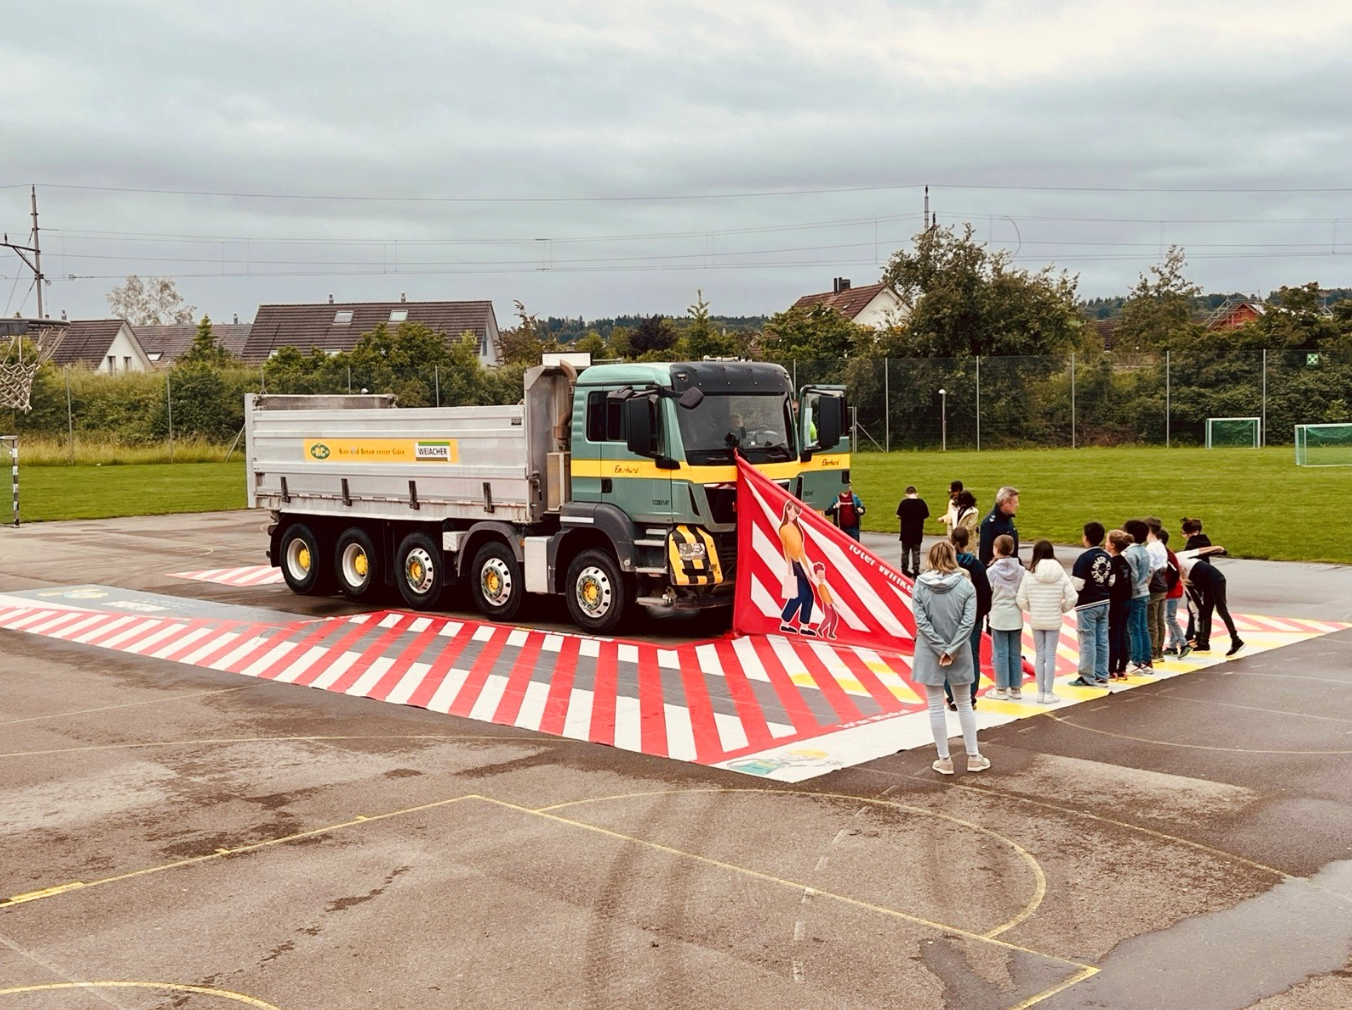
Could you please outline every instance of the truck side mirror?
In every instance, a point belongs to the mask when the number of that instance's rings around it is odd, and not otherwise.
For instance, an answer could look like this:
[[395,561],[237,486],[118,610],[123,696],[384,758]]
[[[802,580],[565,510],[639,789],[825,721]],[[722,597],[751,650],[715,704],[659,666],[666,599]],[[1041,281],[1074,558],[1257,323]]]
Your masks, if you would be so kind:
[[633,396],[623,402],[626,443],[628,450],[638,455],[650,457],[657,453],[657,431],[655,421],[654,400],[647,396]]
[[839,396],[823,396],[818,402],[817,435],[817,445],[824,450],[834,450],[841,437],[844,428],[843,415],[845,408],[844,398]]

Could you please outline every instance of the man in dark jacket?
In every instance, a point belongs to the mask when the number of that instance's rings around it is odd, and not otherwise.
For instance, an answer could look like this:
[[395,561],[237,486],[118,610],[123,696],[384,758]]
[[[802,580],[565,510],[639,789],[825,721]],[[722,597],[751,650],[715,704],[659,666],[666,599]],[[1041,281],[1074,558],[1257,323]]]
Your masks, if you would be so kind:
[[913,486],[907,486],[905,496],[899,503],[896,514],[899,520],[899,530],[902,547],[901,569],[903,573],[914,579],[918,577],[920,566],[920,553],[924,532],[924,522],[929,516],[928,504],[918,496],[917,489]]
[[978,558],[983,566],[988,566],[994,557],[994,539],[1001,535],[1010,535],[1014,542],[1014,548],[1011,556],[1017,560],[1019,555],[1019,538],[1014,519],[1019,507],[1019,492],[1015,487],[1003,486],[997,493],[995,503],[991,511],[980,524],[980,540]]
[[[968,575],[976,591],[976,621],[970,639],[975,674],[970,690],[974,708],[981,675],[981,643],[987,617],[991,611],[992,593],[985,565],[968,551],[969,530],[960,526],[953,529],[949,537],[955,549],[957,563]],[[946,682],[945,689],[950,710],[956,710],[951,688]]]
[[846,489],[826,508],[825,514],[833,519],[840,529],[856,541],[860,541],[860,523],[866,508],[859,497],[853,493],[852,485],[847,485]]

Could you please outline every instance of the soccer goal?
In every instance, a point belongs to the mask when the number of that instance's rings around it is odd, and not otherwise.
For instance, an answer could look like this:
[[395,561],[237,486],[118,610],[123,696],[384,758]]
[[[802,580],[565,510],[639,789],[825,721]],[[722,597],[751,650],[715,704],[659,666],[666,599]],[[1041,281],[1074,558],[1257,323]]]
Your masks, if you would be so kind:
[[1234,447],[1255,448],[1261,446],[1261,417],[1229,417],[1227,418],[1208,418],[1206,422],[1206,449]]
[[[11,513],[10,524],[16,527],[20,524],[19,497],[19,441],[17,436],[0,436],[0,451],[8,455],[8,465],[7,470],[11,483],[10,499],[11,507]],[[0,465],[6,461],[0,455]]]
[[1296,465],[1301,466],[1352,466],[1352,423],[1299,424],[1295,426],[1295,443]]

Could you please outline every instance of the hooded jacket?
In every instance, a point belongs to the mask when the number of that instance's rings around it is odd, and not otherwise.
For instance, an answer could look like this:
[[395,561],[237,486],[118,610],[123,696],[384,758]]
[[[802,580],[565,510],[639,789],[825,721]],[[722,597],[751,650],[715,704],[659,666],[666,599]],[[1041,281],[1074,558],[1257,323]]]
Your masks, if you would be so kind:
[[1032,629],[1046,631],[1059,630],[1062,626],[1062,615],[1075,608],[1077,594],[1069,578],[1059,562],[1051,558],[1045,558],[1024,578],[1018,590],[1017,599],[1019,607],[1029,613],[1029,625]]
[[1009,631],[1020,631],[1023,627],[1023,613],[1018,601],[1018,591],[1027,573],[1023,567],[1012,557],[996,558],[987,570],[987,576],[991,590],[990,626],[992,630]]
[[[968,685],[975,679],[969,636],[976,625],[976,592],[969,578],[961,571],[942,573],[927,569],[916,581],[912,600],[917,629],[912,675],[914,683],[940,687],[946,680],[952,685]],[[954,660],[949,666],[939,666],[939,656],[946,653]]]

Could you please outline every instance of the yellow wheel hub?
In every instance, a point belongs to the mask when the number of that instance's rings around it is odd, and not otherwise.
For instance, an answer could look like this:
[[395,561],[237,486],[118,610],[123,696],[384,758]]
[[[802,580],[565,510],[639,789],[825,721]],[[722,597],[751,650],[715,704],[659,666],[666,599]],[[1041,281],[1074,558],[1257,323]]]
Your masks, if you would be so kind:
[[501,590],[501,582],[500,578],[496,572],[490,570],[485,577],[485,588],[490,595],[497,595]]
[[301,569],[308,571],[311,566],[311,554],[307,547],[302,546],[296,556],[297,563]]
[[583,597],[587,604],[594,604],[598,601],[600,594],[598,587],[594,581],[588,581],[583,588]]
[[414,560],[409,564],[409,574],[414,582],[421,582],[424,576],[424,570],[421,562]]
[[363,552],[357,555],[353,561],[353,569],[359,576],[364,577],[368,574],[369,566],[368,556]]

